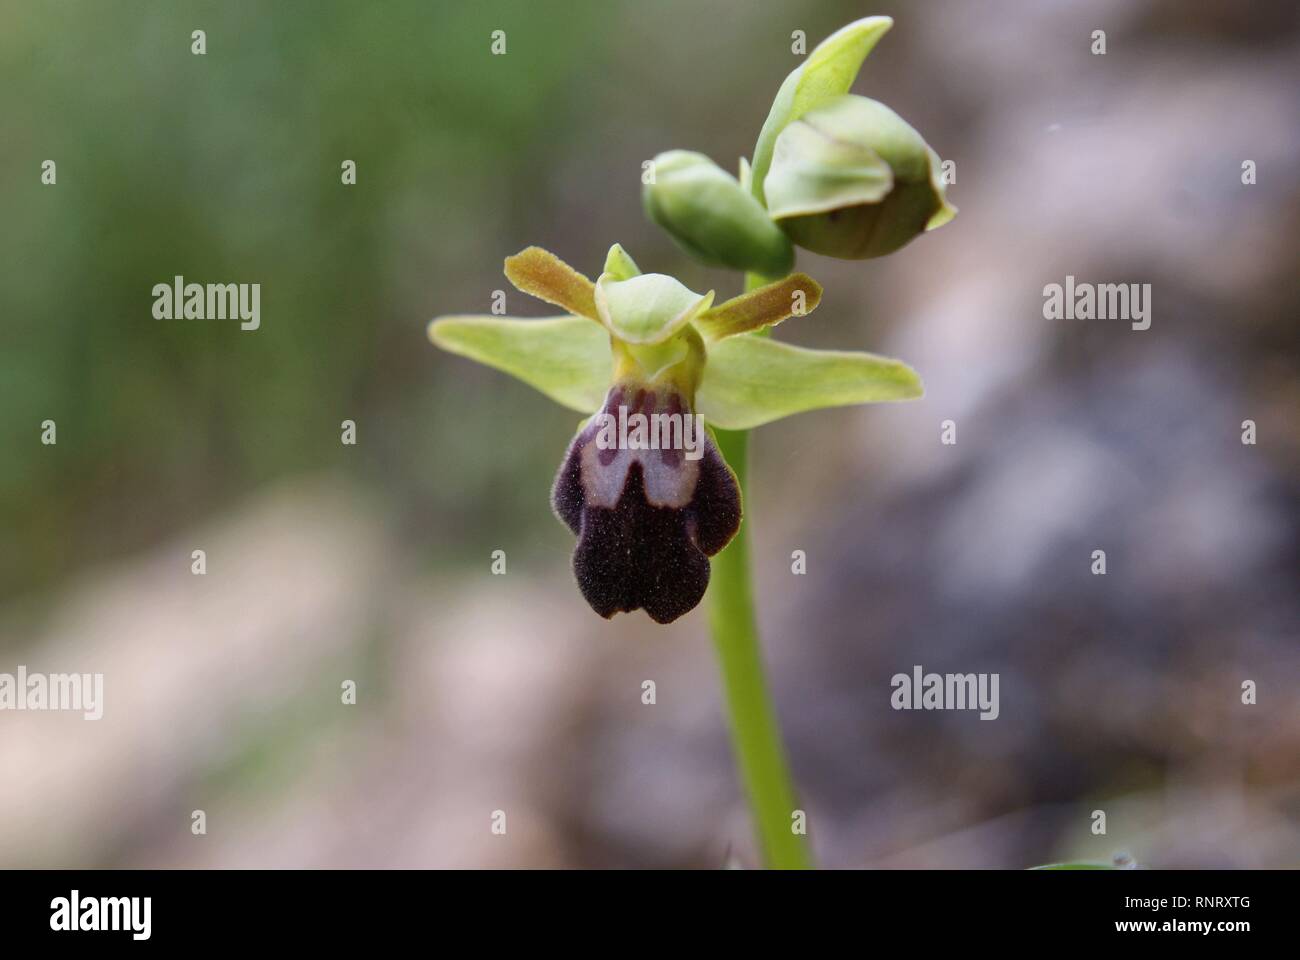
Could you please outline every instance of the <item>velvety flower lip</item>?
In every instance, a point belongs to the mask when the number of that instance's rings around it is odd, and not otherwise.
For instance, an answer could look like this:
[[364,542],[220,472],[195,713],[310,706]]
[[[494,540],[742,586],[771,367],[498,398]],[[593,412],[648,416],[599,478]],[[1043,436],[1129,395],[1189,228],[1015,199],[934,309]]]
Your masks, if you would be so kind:
[[[736,478],[706,431],[699,438],[701,456],[690,460],[681,449],[601,449],[597,441],[600,417],[596,415],[574,438],[557,475],[551,495],[555,513],[578,537],[572,563],[581,593],[595,611],[607,620],[617,613],[643,609],[656,623],[669,623],[695,608],[703,597],[710,578],[709,558],[723,548],[739,529],[742,502]],[[689,414],[689,407],[678,393],[663,384],[622,383],[612,387],[601,412],[615,417],[620,409],[643,414]]]

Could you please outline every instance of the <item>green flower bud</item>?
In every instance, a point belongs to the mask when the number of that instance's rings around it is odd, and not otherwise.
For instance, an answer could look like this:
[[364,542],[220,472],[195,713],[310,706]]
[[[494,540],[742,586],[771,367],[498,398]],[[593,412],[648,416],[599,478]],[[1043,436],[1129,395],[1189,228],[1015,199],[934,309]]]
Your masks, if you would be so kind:
[[783,276],[791,270],[795,258],[791,242],[754,197],[737,180],[702,154],[680,150],[661,153],[654,161],[655,182],[644,185],[643,201],[647,217],[665,229],[684,250],[707,264],[772,276]]
[[770,213],[798,247],[841,259],[864,259],[892,253],[923,232],[947,223],[958,212],[947,200],[939,176],[939,158],[914,129],[886,105],[863,97],[845,94],[831,99],[784,128],[776,140],[772,163],[763,185]]

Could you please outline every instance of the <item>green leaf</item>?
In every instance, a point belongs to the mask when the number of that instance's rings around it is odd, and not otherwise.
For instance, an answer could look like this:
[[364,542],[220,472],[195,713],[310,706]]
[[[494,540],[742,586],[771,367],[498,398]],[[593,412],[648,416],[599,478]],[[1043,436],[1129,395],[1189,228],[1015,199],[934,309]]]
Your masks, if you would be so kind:
[[703,414],[707,422],[724,429],[747,429],[801,412],[827,407],[918,398],[924,393],[921,381],[912,369],[900,361],[860,352],[811,350],[752,334],[725,339],[710,345],[702,381],[696,396],[696,412]]
[[608,252],[603,273],[612,275],[616,280],[625,280],[640,275],[641,271],[633,260],[619,244],[615,243]]
[[802,316],[812,312],[821,301],[822,287],[806,274],[798,273],[733,298],[700,314],[694,322],[696,327],[705,337],[716,340],[773,326],[794,315],[798,305]]
[[864,60],[878,41],[894,23],[890,17],[877,16],[862,19],[849,24],[827,38],[811,52],[805,62],[789,74],[779,90],[757,140],[752,161],[751,190],[756,199],[765,204],[764,182],[770,167],[777,138],[785,127],[828,99],[848,92]]
[[610,385],[612,373],[612,356],[608,332],[584,318],[569,316],[532,320],[487,316],[448,316],[434,320],[427,329],[430,340],[440,348],[497,369],[528,384],[565,407],[589,414],[600,409]]
[[593,298],[593,284],[588,278],[545,249],[532,246],[505,260],[504,271],[510,282],[520,290],[544,301],[563,308],[573,314],[599,321]]
[[632,344],[658,343],[667,339],[711,305],[714,295],[713,290],[702,296],[690,290],[674,278],[662,274],[650,273],[619,281],[611,274],[604,274],[598,279],[595,290],[595,303],[600,320],[617,338]]

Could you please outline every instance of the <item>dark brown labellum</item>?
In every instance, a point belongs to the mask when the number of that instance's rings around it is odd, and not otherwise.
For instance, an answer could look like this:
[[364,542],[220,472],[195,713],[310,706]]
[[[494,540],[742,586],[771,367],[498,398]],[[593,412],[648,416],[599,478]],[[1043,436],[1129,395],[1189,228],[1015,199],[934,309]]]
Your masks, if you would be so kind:
[[[578,537],[572,562],[581,592],[602,618],[643,608],[654,621],[667,624],[693,609],[701,601],[710,579],[709,557],[721,550],[737,532],[741,517],[740,494],[736,479],[707,432],[698,427],[682,397],[670,388],[623,384],[611,389],[603,409],[574,437],[551,491],[554,511]],[[637,413],[648,426],[648,434],[636,435]],[[658,444],[659,449],[638,445],[639,439]],[[630,419],[634,423],[631,430],[621,429]]]

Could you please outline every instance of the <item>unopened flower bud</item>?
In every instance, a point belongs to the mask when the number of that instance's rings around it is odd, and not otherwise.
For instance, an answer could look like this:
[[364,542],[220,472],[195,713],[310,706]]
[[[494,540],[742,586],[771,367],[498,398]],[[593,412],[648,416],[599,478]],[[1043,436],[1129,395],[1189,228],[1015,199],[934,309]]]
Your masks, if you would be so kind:
[[863,97],[845,94],[827,101],[784,128],[776,141],[771,166],[763,185],[769,210],[794,243],[814,252],[843,259],[863,259],[885,255],[897,250],[924,231],[946,224],[957,212],[947,201],[939,177],[940,159],[915,130],[886,105]]
[[654,161],[655,182],[643,186],[643,203],[648,217],[666,230],[684,250],[707,264],[772,276],[785,276],[793,266],[794,258],[792,243],[755,198],[737,180],[702,154],[675,149],[659,155]]

